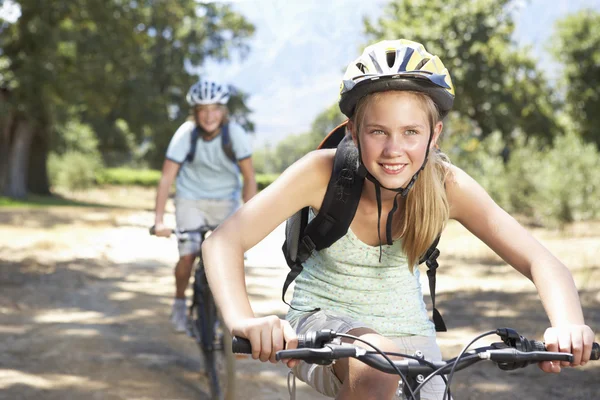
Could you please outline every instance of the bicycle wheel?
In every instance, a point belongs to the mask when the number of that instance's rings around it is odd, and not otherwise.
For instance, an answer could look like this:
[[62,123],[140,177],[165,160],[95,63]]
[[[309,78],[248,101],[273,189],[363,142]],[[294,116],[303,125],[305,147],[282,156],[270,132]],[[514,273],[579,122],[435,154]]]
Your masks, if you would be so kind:
[[192,316],[193,320],[192,324],[194,334],[203,356],[204,368],[208,381],[212,400],[224,400],[234,399],[235,385],[235,358],[231,351],[231,338],[218,315],[215,303],[204,273],[203,265],[199,263],[195,273],[194,286],[194,303],[195,311]]

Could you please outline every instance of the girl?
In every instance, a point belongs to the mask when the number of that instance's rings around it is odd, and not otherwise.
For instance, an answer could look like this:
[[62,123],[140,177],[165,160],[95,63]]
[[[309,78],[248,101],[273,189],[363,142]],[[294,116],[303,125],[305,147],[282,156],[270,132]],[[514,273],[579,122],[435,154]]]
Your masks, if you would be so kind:
[[[317,150],[307,155],[285,171],[281,177],[220,226],[202,246],[208,279],[226,324],[233,334],[248,338],[253,347],[253,358],[274,362],[276,350],[296,347],[296,334],[315,329],[329,329],[358,336],[385,350],[410,353],[419,348],[430,359],[441,359],[435,340],[435,328],[427,316],[419,281],[417,262],[450,218],[457,220],[535,284],[553,326],[544,333],[549,350],[574,353],[573,367],[589,360],[594,334],[584,322],[576,288],[569,270],[491,199],[481,187],[463,171],[451,165],[435,147],[443,126],[442,119],[453,106],[454,91],[450,77],[439,58],[427,52],[420,44],[406,40],[380,42],[366,48],[361,56],[348,67],[342,84],[340,109],[349,119],[347,127],[358,150],[358,168],[367,176],[356,213],[347,234],[328,248],[311,254],[296,281],[291,308],[285,321],[273,316],[256,318],[250,306],[244,282],[243,254],[299,209],[310,205],[314,215],[319,211],[331,174],[334,150]],[[288,362],[297,376],[323,394],[342,399],[390,399],[397,387],[398,377],[379,372],[352,358],[328,366],[311,365],[293,360]],[[426,399],[442,399],[444,387],[439,377],[425,388],[422,397]],[[560,365],[547,363],[540,366],[545,372],[559,372]]]

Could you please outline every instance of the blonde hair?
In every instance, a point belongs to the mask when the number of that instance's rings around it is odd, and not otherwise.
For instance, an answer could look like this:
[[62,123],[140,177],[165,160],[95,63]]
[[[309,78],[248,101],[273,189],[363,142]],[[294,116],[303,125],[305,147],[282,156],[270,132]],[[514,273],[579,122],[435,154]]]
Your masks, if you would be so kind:
[[[393,226],[394,239],[402,239],[402,248],[408,260],[408,265],[411,273],[415,266],[444,228],[449,218],[449,205],[444,184],[448,171],[449,160],[446,155],[437,149],[431,149],[425,166],[404,200],[404,206],[398,214],[394,215]],[[429,115],[430,132],[432,136],[436,124],[440,119],[440,114],[437,107],[431,98],[423,93],[414,91],[402,91],[412,94]],[[380,100],[382,92],[376,92],[366,96],[359,101],[352,119],[357,130],[356,135],[358,136],[364,116],[368,109],[367,105]]]

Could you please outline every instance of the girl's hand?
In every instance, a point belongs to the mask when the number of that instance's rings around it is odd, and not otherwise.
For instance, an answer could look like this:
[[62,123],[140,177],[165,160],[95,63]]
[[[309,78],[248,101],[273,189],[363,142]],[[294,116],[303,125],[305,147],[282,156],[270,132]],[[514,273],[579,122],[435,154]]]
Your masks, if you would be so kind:
[[561,371],[561,366],[565,367],[570,366],[574,367],[585,365],[589,360],[594,339],[594,334],[590,327],[586,325],[566,325],[562,326],[548,328],[544,335],[545,344],[547,351],[573,353],[573,363],[563,362],[550,362],[548,361],[539,363],[540,368],[545,372],[558,373]]
[[[285,349],[295,349],[298,343],[296,333],[287,320],[280,319],[279,317],[273,315],[265,317],[245,319],[237,321],[232,328],[232,335],[243,337],[250,340],[252,347],[252,359],[259,359],[264,362],[269,361],[276,364],[276,352],[284,349],[285,342]],[[289,368],[293,367],[299,362],[296,360],[288,360],[286,363]]]

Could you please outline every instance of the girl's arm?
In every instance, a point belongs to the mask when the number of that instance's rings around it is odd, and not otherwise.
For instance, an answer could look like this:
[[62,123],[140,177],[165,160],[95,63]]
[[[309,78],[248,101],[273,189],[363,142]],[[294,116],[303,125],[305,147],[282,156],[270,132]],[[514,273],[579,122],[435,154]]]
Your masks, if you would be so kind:
[[333,152],[320,150],[310,153],[290,167],[274,182],[242,206],[239,210],[220,225],[203,244],[202,251],[207,277],[218,307],[228,328],[233,334],[248,338],[252,344],[253,358],[275,362],[275,352],[283,348],[283,339],[293,349],[296,344],[296,335],[290,325],[276,316],[255,318],[248,297],[245,284],[243,254],[264,238],[289,217],[302,208],[308,206],[319,208],[323,199],[332,168]]
[[[538,241],[531,235],[512,217],[494,202],[482,187],[463,171],[453,165],[446,184],[450,206],[450,217],[458,221],[485,243],[505,261],[531,280],[536,287],[552,326],[545,332],[545,341],[549,350],[574,353],[573,366],[585,364],[589,359],[594,336],[592,330],[585,324],[577,290],[571,272]],[[545,372],[560,372],[560,366],[547,362],[540,365]]]

